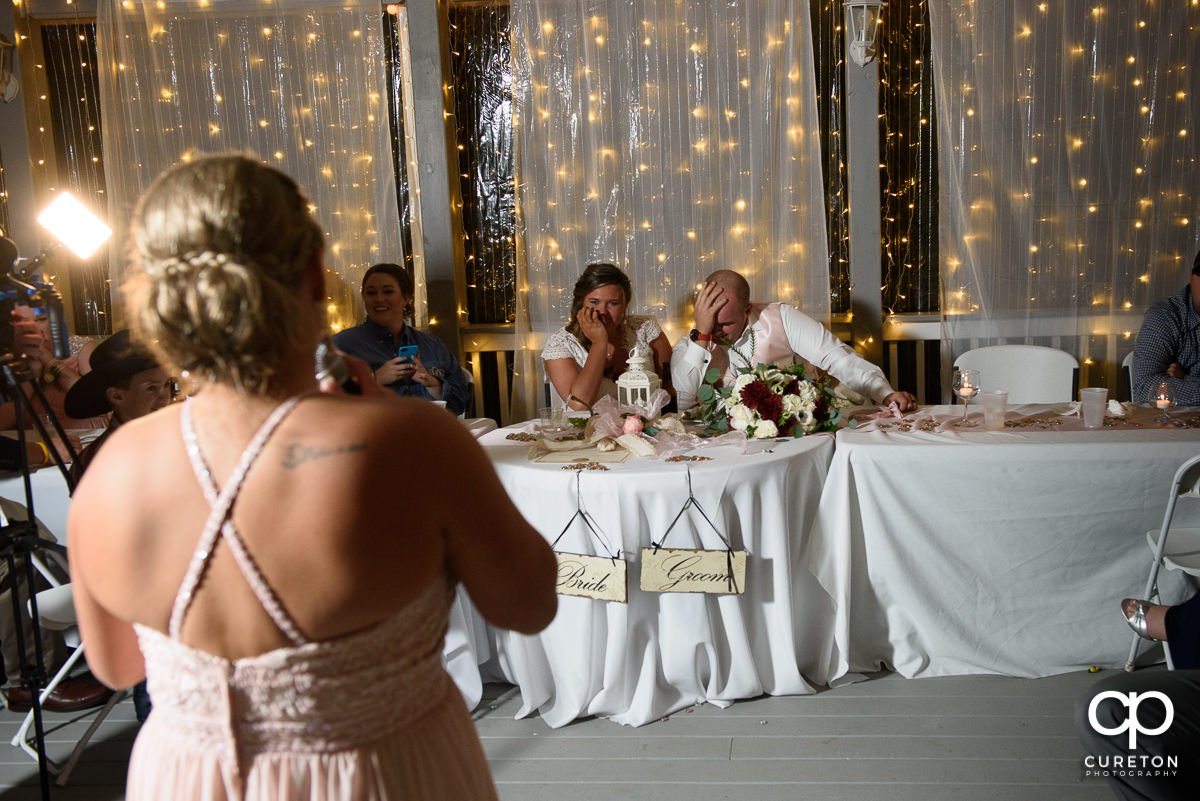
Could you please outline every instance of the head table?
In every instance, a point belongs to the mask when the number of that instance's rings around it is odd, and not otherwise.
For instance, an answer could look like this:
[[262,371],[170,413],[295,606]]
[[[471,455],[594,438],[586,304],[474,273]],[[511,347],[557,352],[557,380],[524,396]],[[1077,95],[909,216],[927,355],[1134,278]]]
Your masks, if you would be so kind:
[[[1145,409],[1091,431],[1057,407],[1027,405],[1010,409],[1005,430],[953,427],[962,407],[925,407],[915,414],[801,439],[749,442],[744,453],[730,446],[694,450],[704,461],[634,459],[584,471],[528,460],[529,443],[509,439],[531,425],[484,432],[479,439],[519,511],[560,551],[604,554],[578,519],[563,533],[577,509],[585,510],[627,565],[627,604],[560,595],[556,619],[539,635],[522,635],[487,627],[460,586],[443,651],[446,667],[471,707],[480,700],[483,680],[500,679],[519,685],[522,717],[537,712],[553,727],[593,714],[637,726],[701,701],[722,705],[763,694],[797,695],[886,665],[909,677],[971,673],[1041,676],[1099,665],[1122,665],[1132,636],[1119,617],[1118,600],[1142,593],[1151,555],[1143,533],[1160,525],[1170,480],[1180,464],[1200,450],[1200,410],[1179,410],[1171,422]],[[689,497],[734,547],[747,551],[745,594],[654,593],[639,590],[640,549],[662,539]],[[38,514],[62,540],[68,499],[60,473],[47,468],[32,475]],[[673,527],[664,547],[721,549],[725,545],[694,508]],[[1192,591],[1177,571],[1163,570],[1159,585],[1167,603],[1185,599]],[[23,501],[20,477],[0,479],[0,495]],[[1182,525],[1200,519],[1200,511],[1184,502],[1175,513]]]
[[[521,688],[523,716],[537,710],[550,726],[561,726],[581,716],[598,715],[636,726],[701,701],[722,704],[763,694],[806,694],[814,691],[809,681],[824,684],[834,664],[830,626],[832,604],[813,576],[797,566],[802,534],[811,524],[833,449],[832,435],[816,435],[801,439],[748,443],[745,454],[730,446],[695,450],[707,461],[677,462],[633,458],[604,470],[576,470],[527,460],[528,443],[507,439],[515,428],[492,431],[481,439],[507,492],[528,521],[550,541],[557,539],[581,505],[627,563],[627,604],[560,595],[558,615],[546,630],[534,636],[495,631],[496,660],[504,677]],[[662,538],[689,497],[689,470],[693,496],[709,520],[735,548],[748,551],[744,595],[645,592],[639,589],[640,549]],[[664,547],[722,549],[721,540],[700,514],[691,508],[671,530]],[[578,520],[559,540],[556,551],[605,555]]]
[[[1199,409],[1175,413],[1176,427],[1156,427],[1166,422],[1147,410],[1100,429],[1084,430],[1075,416],[1060,416],[1052,406],[1010,408],[1006,430],[956,429],[945,425],[962,407],[930,408],[901,422],[838,432],[834,458],[803,558],[837,602],[834,630],[839,664],[833,678],[889,666],[908,677],[972,673],[1040,676],[1097,666],[1123,666],[1132,636],[1120,617],[1119,599],[1142,595],[1152,555],[1144,533],[1160,526],[1171,480],[1179,465],[1200,450]],[[1168,603],[1191,595],[1180,573],[1163,569],[1158,583]],[[1183,502],[1176,519],[1195,518]]]

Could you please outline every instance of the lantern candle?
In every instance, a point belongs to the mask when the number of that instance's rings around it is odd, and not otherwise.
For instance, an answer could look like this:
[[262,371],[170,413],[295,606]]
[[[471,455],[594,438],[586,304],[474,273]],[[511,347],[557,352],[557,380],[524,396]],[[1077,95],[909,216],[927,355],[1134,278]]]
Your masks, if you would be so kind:
[[662,386],[661,380],[650,365],[651,358],[636,346],[630,351],[627,363],[627,370],[617,379],[618,403],[622,405],[635,405],[648,410],[651,394]]

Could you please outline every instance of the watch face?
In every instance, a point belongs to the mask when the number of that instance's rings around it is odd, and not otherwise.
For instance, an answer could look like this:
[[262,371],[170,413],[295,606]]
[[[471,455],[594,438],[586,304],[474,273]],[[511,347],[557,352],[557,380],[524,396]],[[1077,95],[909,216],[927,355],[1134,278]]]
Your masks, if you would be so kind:
[[699,332],[697,328],[693,328],[690,332],[689,337],[692,342],[696,342],[699,336]]

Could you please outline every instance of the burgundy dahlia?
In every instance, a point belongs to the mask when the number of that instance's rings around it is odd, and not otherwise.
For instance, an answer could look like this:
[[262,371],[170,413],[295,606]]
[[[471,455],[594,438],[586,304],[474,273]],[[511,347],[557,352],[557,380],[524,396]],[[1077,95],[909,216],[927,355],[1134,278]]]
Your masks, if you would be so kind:
[[758,414],[762,419],[774,422],[779,420],[782,414],[783,406],[782,398],[774,393],[762,380],[755,380],[744,387],[740,393],[741,403]]

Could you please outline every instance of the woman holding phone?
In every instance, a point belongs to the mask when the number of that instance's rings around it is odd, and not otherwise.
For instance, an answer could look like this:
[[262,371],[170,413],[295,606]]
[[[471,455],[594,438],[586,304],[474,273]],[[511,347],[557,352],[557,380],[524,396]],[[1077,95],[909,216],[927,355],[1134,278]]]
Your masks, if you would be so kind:
[[334,343],[339,350],[362,359],[369,364],[378,383],[401,395],[444,401],[447,409],[457,415],[465,410],[468,399],[468,384],[455,356],[435,335],[417,330],[407,322],[411,316],[414,293],[413,279],[401,266],[391,263],[380,263],[369,268],[363,278],[361,291],[367,316],[364,323],[334,334]]

